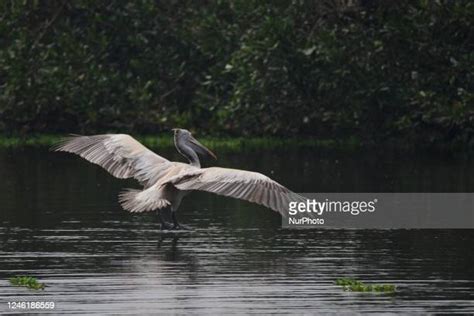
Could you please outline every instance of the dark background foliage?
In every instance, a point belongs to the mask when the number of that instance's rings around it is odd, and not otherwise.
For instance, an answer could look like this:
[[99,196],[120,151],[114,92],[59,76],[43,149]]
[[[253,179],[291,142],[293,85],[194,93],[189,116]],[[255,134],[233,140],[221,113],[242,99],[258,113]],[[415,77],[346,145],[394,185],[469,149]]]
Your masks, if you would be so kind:
[[178,126],[214,135],[275,135],[284,136],[307,135],[322,138],[356,138],[369,142],[378,142],[393,139],[404,142],[425,143],[448,142],[474,143],[474,28],[474,1],[370,1],[366,0],[284,1],[160,1],[152,0],[130,1],[95,1],[91,0],[61,1],[17,0],[0,2],[0,131],[17,134],[69,132],[90,133],[109,131],[152,133]]

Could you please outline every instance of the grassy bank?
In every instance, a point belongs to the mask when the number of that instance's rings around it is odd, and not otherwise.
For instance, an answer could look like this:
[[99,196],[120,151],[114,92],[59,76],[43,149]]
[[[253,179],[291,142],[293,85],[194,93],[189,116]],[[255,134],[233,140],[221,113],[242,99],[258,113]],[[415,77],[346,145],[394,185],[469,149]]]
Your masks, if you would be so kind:
[[[349,150],[360,149],[392,148],[399,151],[408,152],[428,151],[429,152],[462,153],[471,154],[474,149],[474,143],[449,142],[427,143],[422,143],[405,139],[391,139],[381,142],[376,143],[372,142],[365,142],[355,137],[334,139],[319,139],[315,137],[307,136],[291,137],[287,138],[269,137],[211,137],[207,136],[201,137],[197,136],[198,140],[210,148],[215,149],[233,151],[286,148],[312,148]],[[36,134],[25,136],[10,136],[0,135],[0,149],[10,148],[31,147],[51,147],[61,141],[68,134]],[[172,132],[155,135],[140,135],[130,134],[135,138],[145,145],[151,148],[165,148],[174,147]]]
[[[263,149],[295,147],[320,147],[333,148],[337,147],[352,148],[360,147],[360,143],[357,139],[337,140],[319,140],[315,138],[284,138],[264,137],[246,138],[242,137],[232,138],[197,137],[202,143],[211,148],[215,148],[231,150],[254,149]],[[35,147],[51,147],[60,141],[65,135],[44,135],[40,134],[26,137],[16,136],[0,136],[0,148]],[[145,135],[132,135],[138,140],[145,145],[152,148],[165,147],[169,147],[173,146],[173,138],[171,133],[157,136]]]

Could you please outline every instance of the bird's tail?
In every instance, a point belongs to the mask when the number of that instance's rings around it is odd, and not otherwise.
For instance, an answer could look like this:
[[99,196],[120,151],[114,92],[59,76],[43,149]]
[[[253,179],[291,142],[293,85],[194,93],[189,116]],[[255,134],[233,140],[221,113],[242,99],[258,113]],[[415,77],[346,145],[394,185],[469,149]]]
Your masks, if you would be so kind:
[[124,210],[132,212],[138,212],[138,213],[156,210],[169,206],[171,203],[167,200],[160,197],[160,191],[153,187],[142,191],[134,189],[127,189],[123,191],[119,194],[119,202]]

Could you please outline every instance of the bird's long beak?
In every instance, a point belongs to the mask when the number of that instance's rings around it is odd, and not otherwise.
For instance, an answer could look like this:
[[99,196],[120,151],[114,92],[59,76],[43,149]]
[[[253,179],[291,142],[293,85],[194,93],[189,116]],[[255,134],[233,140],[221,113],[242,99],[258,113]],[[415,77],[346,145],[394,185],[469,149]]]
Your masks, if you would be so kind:
[[203,145],[192,136],[191,135],[189,141],[194,145],[197,147],[197,152],[200,153],[207,155],[217,160],[217,156],[210,150]]

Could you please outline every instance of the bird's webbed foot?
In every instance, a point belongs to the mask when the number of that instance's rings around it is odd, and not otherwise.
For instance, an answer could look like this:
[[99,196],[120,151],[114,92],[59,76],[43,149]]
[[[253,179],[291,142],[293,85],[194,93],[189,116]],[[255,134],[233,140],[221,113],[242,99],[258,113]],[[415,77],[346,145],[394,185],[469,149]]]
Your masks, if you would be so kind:
[[161,212],[158,212],[158,216],[161,226],[161,230],[169,230],[173,229],[174,226],[170,223],[169,223],[164,220],[162,215]]
[[173,225],[173,228],[171,229],[176,230],[181,230],[183,231],[190,230],[189,226],[180,224],[176,225]]
[[170,230],[175,229],[174,226],[169,223],[163,221],[162,223],[161,221],[161,227],[160,225],[161,230]]
[[178,220],[177,219],[176,212],[172,212],[173,228],[173,230],[186,230],[190,229],[186,226],[179,224]]

